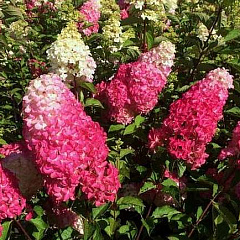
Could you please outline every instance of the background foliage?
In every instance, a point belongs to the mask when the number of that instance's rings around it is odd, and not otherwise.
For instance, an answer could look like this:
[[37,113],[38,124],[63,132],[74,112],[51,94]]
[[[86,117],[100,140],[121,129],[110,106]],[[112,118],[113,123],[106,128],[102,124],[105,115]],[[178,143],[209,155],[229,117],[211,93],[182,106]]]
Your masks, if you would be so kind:
[[[73,202],[69,201],[67,205],[84,218],[84,236],[80,236],[78,232],[71,228],[59,229],[52,225],[43,208],[48,195],[43,191],[29,201],[34,210],[33,220],[25,221],[23,216],[13,221],[6,220],[3,224],[4,230],[1,240],[10,239],[26,239],[26,234],[33,239],[57,239],[61,240],[74,239],[106,239],[151,239],[155,240],[166,239],[172,240],[183,239],[239,239],[240,203],[234,191],[234,187],[240,180],[239,170],[231,168],[227,161],[219,161],[217,157],[221,149],[225,146],[240,116],[240,20],[239,16],[240,6],[239,1],[223,0],[208,0],[190,1],[180,0],[175,15],[168,15],[172,25],[166,30],[161,29],[157,31],[152,22],[135,17],[130,17],[120,22],[125,29],[133,29],[136,35],[132,38],[126,39],[121,49],[115,52],[110,51],[100,33],[84,38],[85,43],[89,46],[94,58],[103,60],[98,64],[94,80],[94,84],[110,78],[116,71],[120,63],[131,62],[137,58],[142,50],[143,42],[147,44],[148,50],[157,45],[164,39],[168,39],[176,45],[176,56],[174,68],[168,80],[168,84],[160,95],[158,103],[152,112],[145,116],[138,115],[131,125],[111,124],[102,121],[100,114],[102,106],[98,101],[92,99],[93,84],[84,84],[78,98],[85,104],[85,109],[92,118],[100,123],[108,134],[109,160],[119,168],[122,187],[114,203],[109,203],[97,208],[80,198]],[[191,85],[204,77],[207,72],[218,67],[224,67],[229,69],[234,78],[234,90],[230,91],[230,96],[224,110],[224,119],[219,123],[217,132],[207,150],[209,157],[206,164],[200,169],[193,171],[189,169],[179,160],[173,160],[163,148],[155,156],[147,149],[147,138],[149,130],[153,127],[158,127],[168,113],[169,105],[175,100],[181,97],[182,93],[188,90]],[[0,144],[10,143],[22,138],[22,126],[21,109],[22,99],[29,81],[34,78],[29,67],[29,58],[48,63],[46,56],[46,51],[68,21],[62,17],[68,13],[69,9],[55,12],[37,13],[36,17],[29,21],[17,1],[0,2],[0,17],[4,25],[1,29],[0,40]],[[179,177],[184,176],[187,180],[186,187],[183,192],[173,180],[163,178],[163,173],[166,168],[172,171],[177,171]],[[224,171],[224,180],[220,183],[205,174],[208,168],[214,168],[220,172]],[[26,35],[11,30],[11,23],[26,19],[30,28],[23,26]],[[165,202],[156,205],[156,196],[159,190],[173,199],[171,203]],[[209,31],[204,42],[199,37],[199,24],[204,24]],[[224,184],[234,172],[234,178],[228,190],[224,189]],[[75,7],[81,6],[82,1],[72,1]],[[140,36],[142,32],[146,33],[144,37]]]

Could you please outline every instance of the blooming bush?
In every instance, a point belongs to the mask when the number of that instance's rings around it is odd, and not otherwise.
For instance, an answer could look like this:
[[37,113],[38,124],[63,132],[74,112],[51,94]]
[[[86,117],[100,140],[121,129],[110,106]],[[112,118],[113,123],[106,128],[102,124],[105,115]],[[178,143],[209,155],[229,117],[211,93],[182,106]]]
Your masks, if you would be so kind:
[[238,47],[240,43],[239,1],[163,0],[20,0],[0,1],[0,197],[0,240],[15,239],[57,240],[78,239],[88,240],[157,239],[181,240],[188,239],[240,239],[240,186],[240,97],[240,56]]

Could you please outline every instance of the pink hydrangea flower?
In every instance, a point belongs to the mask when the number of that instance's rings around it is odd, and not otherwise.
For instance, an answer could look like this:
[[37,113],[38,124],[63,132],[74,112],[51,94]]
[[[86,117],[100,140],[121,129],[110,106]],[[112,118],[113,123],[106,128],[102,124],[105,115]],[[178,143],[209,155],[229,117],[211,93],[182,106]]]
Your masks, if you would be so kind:
[[[83,21],[81,21],[78,23],[78,27],[79,31],[84,33],[86,36],[90,36],[93,33],[97,33],[99,29],[99,25],[98,22],[100,18],[100,4],[99,0],[90,0],[86,2],[85,2],[80,9],[80,13],[83,17]],[[85,25],[84,21],[92,25],[88,27],[85,27]]]
[[38,172],[34,163],[33,156],[26,146],[23,140],[21,142],[4,145],[0,150],[0,154],[6,157],[0,161],[2,161],[2,166],[7,169],[13,174],[15,175],[19,183],[19,188],[23,196],[29,199],[43,186],[42,178],[39,172]]
[[138,114],[144,113],[145,114],[152,110],[156,104],[158,100],[158,95],[166,83],[166,79],[164,75],[156,67],[151,64],[148,64],[144,62],[135,62],[127,64],[122,64],[114,78],[111,82],[107,83],[100,83],[97,87],[98,93],[95,97],[103,101],[108,109],[108,118],[112,120],[120,123],[127,124],[131,122],[134,117]]
[[[17,179],[15,177],[10,171],[2,167],[2,163],[0,160],[0,223],[3,219],[8,218],[14,218],[17,216],[21,215],[23,209],[25,208],[26,204],[26,199],[22,196],[18,187]],[[0,237],[1,235],[2,228],[0,225]]]
[[226,148],[222,150],[218,158],[221,160],[222,160],[228,157],[238,156],[240,152],[240,120],[237,124],[237,125],[233,131],[232,138],[232,140],[231,140]]
[[173,62],[175,50],[174,45],[169,42],[163,42],[158,47],[151,50],[150,52],[142,54],[137,62],[120,65],[118,71],[112,80],[108,83],[102,82],[96,86],[97,90],[96,98],[102,101],[107,106],[107,118],[113,121],[124,124],[129,124],[137,114],[147,114],[154,108],[158,101],[158,94],[161,92],[167,81],[166,77],[170,73]]
[[75,188],[80,184],[82,190],[90,200],[95,201],[97,206],[109,200],[113,200],[120,185],[118,178],[118,170],[106,161],[108,150],[106,143],[106,134],[98,123],[92,121],[90,117],[86,115],[81,104],[77,101],[72,93],[64,84],[59,76],[53,74],[51,75],[42,75],[41,77],[31,81],[27,92],[23,99],[24,128],[23,133],[28,146],[35,154],[37,167],[43,175],[48,194],[57,202],[66,201],[69,199],[74,199]]
[[228,97],[228,88],[232,88],[233,78],[225,69],[218,68],[208,73],[208,75],[202,80],[193,85],[187,92],[183,94],[182,98],[171,104],[169,116],[165,119],[162,125],[159,129],[152,129],[149,134],[149,147],[152,149],[156,149],[156,147],[166,145],[169,152],[175,159],[182,159],[194,169],[198,168],[205,163],[206,159],[208,156],[205,152],[206,146],[211,140],[215,133],[218,121],[222,118],[222,111]]

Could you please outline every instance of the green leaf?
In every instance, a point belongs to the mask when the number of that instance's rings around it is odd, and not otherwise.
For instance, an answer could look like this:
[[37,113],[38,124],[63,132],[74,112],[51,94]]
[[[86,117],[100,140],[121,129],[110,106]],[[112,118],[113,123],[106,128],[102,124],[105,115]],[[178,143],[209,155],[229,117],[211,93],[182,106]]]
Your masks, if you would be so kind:
[[213,184],[213,191],[212,196],[215,196],[218,192],[218,184]]
[[146,181],[148,182],[143,183],[145,184],[140,188],[139,194],[141,194],[152,189],[156,188],[156,185],[152,182]]
[[123,205],[136,206],[145,207],[145,205],[144,205],[142,200],[139,198],[137,197],[128,196],[124,197],[121,197],[117,202],[118,205]]
[[146,39],[148,50],[152,48],[154,41],[154,39],[151,33],[147,32],[146,33]]
[[99,207],[95,208],[92,209],[93,220],[94,219],[96,219],[97,218],[106,212],[109,207],[109,204],[105,204]]
[[36,239],[34,240],[41,240],[43,238],[44,234],[44,230],[42,229],[36,232],[33,232],[32,236]]
[[237,220],[235,216],[234,216],[232,212],[225,207],[219,204],[220,203],[213,202],[213,204],[214,208],[218,211],[221,216],[228,225],[230,229],[229,232],[229,233],[233,233],[237,228]]
[[108,131],[109,133],[112,132],[118,131],[124,129],[125,127],[125,125],[119,124],[115,125],[111,125]]
[[240,37],[240,30],[239,29],[235,29],[231,31],[225,36],[224,41],[227,42],[237,38]]
[[234,116],[240,117],[240,108],[238,107],[234,107],[228,110],[226,110],[226,113]]
[[196,217],[196,218],[198,221],[201,216],[203,212],[203,210],[202,206],[199,206],[197,210]]
[[23,19],[23,17],[22,13],[20,9],[11,5],[10,4],[4,12],[10,16],[13,16],[18,17],[22,19]]
[[120,152],[120,159],[129,154],[135,153],[134,152],[134,150],[132,149],[126,148],[128,149],[121,149]]
[[42,218],[38,217],[34,219],[31,219],[30,222],[39,230],[45,230],[48,226],[48,224],[44,222]]
[[125,130],[124,132],[124,136],[125,135],[131,134],[135,132],[135,129],[136,127],[134,123],[129,125],[128,125]]
[[89,82],[80,82],[79,85],[85,89],[86,89],[93,93],[96,93],[96,90],[94,84]]
[[8,236],[8,234],[12,221],[5,221],[2,225],[3,229],[2,234],[0,238],[0,240],[7,240]]
[[84,240],[88,240],[92,237],[95,230],[95,226],[86,219],[84,222]]
[[180,177],[182,177],[183,176],[185,171],[186,171],[186,167],[184,163],[180,161],[177,161],[178,175]]
[[41,206],[37,205],[33,207],[35,208],[33,209],[39,217],[43,216],[44,212],[43,208]]
[[161,207],[157,207],[152,214],[152,217],[157,218],[162,218],[167,217],[168,219],[172,219],[171,218],[173,215],[181,213],[182,212],[180,212],[172,207],[171,207],[167,205]]
[[91,106],[92,107],[93,106],[101,108],[104,108],[100,101],[97,99],[91,98],[87,98],[85,103],[84,106],[87,107]]
[[134,121],[137,128],[145,121],[145,118],[143,116],[139,115],[137,117],[136,115],[135,121]]
[[72,238],[72,236],[71,236],[73,232],[73,229],[71,227],[67,227],[69,228],[64,229],[61,234],[62,240],[71,240]]

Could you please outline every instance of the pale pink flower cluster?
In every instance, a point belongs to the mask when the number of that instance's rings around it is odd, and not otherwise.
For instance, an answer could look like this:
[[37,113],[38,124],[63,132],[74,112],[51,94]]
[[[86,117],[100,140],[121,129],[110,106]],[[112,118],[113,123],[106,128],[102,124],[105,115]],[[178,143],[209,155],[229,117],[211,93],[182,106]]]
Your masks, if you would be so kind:
[[228,97],[228,88],[232,88],[233,78],[225,69],[218,68],[208,73],[208,75],[202,80],[193,85],[187,92],[183,94],[182,98],[172,103],[170,107],[170,114],[164,121],[161,127],[157,129],[152,129],[149,134],[149,147],[152,149],[156,149],[157,147],[166,145],[169,153],[176,159],[183,159],[193,169],[199,168],[203,164],[204,164],[208,156],[205,152],[206,146],[211,140],[215,133],[218,121],[222,118],[222,111]]
[[31,153],[27,148],[24,142],[22,140],[21,142],[4,145],[0,150],[0,154],[6,157],[2,161],[2,166],[7,169],[13,174],[14,174],[17,179],[19,184],[19,188],[23,196],[28,199],[32,197],[43,185],[42,179],[40,173],[38,172],[34,163],[33,157]]
[[[100,18],[100,1],[98,0],[90,0],[86,2],[85,2],[80,9],[80,16],[83,16],[82,22],[81,20],[78,24],[78,27],[79,31],[84,33],[86,36],[90,36],[93,33],[97,33],[99,29],[99,25],[98,22]],[[88,23],[86,24],[90,24],[92,25],[88,27],[84,26],[86,25],[84,22]]]
[[233,131],[232,138],[228,145],[224,150],[223,148],[218,158],[221,160],[226,159],[224,158],[236,156],[239,157],[240,151],[240,120],[237,124],[237,125]]
[[75,188],[80,184],[82,191],[86,194],[87,198],[94,201],[97,206],[102,204],[107,201],[113,201],[120,185],[118,178],[118,170],[106,161],[108,153],[108,149],[106,145],[106,134],[98,123],[92,121],[90,117],[86,115],[81,105],[75,98],[71,92],[64,84],[59,76],[52,74],[50,75],[42,75],[41,77],[31,81],[26,94],[23,99],[24,128],[23,134],[28,146],[34,153],[36,157],[36,163],[44,178],[48,194],[57,202],[66,201],[69,199],[74,199]]
[[102,82],[96,86],[97,90],[97,93],[95,97],[102,101],[107,106],[107,118],[113,121],[124,124],[129,124],[137,114],[147,114],[154,108],[158,101],[158,94],[161,92],[167,81],[166,78],[170,72],[173,62],[175,50],[174,45],[169,42],[163,42],[158,47],[151,50],[150,52],[142,54],[137,62],[120,65],[118,71],[112,80],[106,83]]
[[[26,204],[26,199],[22,196],[18,187],[17,179],[15,177],[10,171],[2,167],[2,163],[0,160],[0,223],[3,219],[8,218],[14,218],[17,216],[21,215],[23,209],[25,208]],[[0,236],[1,236],[3,228],[0,224]]]
[[151,64],[152,64],[162,72],[166,77],[170,74],[171,70],[172,67],[174,63],[175,53],[175,45],[173,44],[169,41],[164,41],[157,47],[153,48],[149,51],[145,53],[142,53],[140,57],[139,56],[139,61],[145,62]]

